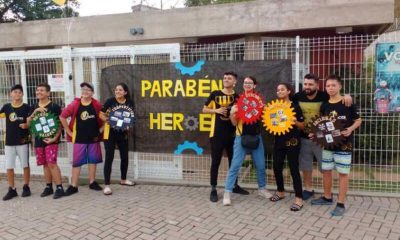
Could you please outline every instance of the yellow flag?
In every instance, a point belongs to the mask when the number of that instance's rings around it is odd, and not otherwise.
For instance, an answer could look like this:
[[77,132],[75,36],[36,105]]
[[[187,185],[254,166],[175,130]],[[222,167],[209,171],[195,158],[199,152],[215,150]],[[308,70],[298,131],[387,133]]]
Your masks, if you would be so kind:
[[60,6],[63,6],[65,4],[66,0],[52,0],[54,3]]

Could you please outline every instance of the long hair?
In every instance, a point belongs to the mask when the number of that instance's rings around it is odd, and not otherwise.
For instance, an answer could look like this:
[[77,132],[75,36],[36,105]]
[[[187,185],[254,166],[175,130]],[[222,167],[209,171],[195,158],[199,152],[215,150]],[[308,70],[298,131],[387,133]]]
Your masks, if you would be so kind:
[[289,98],[291,101],[295,93],[294,91],[295,91],[293,87],[290,83],[285,82],[281,82],[280,84],[279,82],[277,86],[281,85],[285,86],[288,91],[290,91]]
[[126,92],[125,99],[129,101],[131,101],[131,96],[130,91],[127,85],[126,84],[121,82],[122,83],[119,83],[115,86],[118,87],[116,86],[121,86],[124,90]]

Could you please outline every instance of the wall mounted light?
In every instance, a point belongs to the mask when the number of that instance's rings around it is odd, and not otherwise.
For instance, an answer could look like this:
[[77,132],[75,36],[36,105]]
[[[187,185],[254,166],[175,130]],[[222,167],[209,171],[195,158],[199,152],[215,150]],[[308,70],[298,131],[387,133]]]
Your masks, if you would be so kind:
[[141,27],[133,27],[135,28],[130,28],[129,32],[130,32],[131,35],[138,35],[136,34],[143,35],[144,33],[144,29]]

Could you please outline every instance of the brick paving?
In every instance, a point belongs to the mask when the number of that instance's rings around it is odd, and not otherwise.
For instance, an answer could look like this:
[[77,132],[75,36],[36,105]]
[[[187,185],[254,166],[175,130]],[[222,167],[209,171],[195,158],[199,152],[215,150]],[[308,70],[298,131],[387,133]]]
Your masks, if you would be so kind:
[[[86,239],[90,240],[103,239],[208,239],[212,240],[289,239],[400,239],[400,228],[399,199],[392,198],[349,196],[347,207],[348,211],[344,217],[331,217],[329,213],[333,206],[311,206],[307,204],[300,212],[294,213],[289,210],[289,205],[293,199],[292,195],[277,203],[273,203],[257,196],[256,191],[252,191],[250,196],[232,195],[232,207],[223,207],[221,200],[217,203],[209,203],[209,188],[201,187],[168,186],[152,185],[140,185],[133,187],[125,187],[112,184],[113,196],[105,196],[100,192],[89,190],[87,186],[80,186],[78,194],[57,200],[50,198],[39,198],[44,184],[34,181],[31,186],[33,195],[27,198],[17,198],[6,202],[0,201],[0,239]],[[7,186],[3,179],[0,183],[1,195],[5,194]],[[218,189],[219,195],[222,199],[223,189]],[[20,187],[17,192],[21,194]]]

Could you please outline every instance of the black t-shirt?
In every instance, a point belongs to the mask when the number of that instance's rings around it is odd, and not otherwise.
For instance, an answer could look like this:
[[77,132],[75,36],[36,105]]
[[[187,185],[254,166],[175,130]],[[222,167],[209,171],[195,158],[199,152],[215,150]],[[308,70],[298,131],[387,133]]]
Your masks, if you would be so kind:
[[234,104],[238,97],[239,96],[235,93],[231,95],[227,95],[220,90],[215,90],[217,91],[213,91],[207,99],[204,105],[209,108],[213,109],[217,109],[221,107],[220,103],[224,102],[229,104],[227,116],[225,116],[218,114],[212,114],[211,129],[210,134],[210,138],[215,136],[220,137],[226,137],[230,136],[233,137],[235,132],[235,128],[232,124],[229,118],[229,114],[230,109]]
[[3,105],[0,111],[0,114],[4,115],[6,119],[6,140],[5,145],[10,146],[24,145],[30,142],[29,130],[20,128],[20,124],[26,123],[26,120],[29,115],[31,111],[30,106],[24,103],[20,106],[16,107],[10,103]]
[[308,135],[311,131],[311,127],[312,119],[319,116],[320,110],[322,103],[324,103],[328,102],[329,98],[329,96],[326,92],[318,91],[316,96],[315,97],[315,98],[310,100],[307,96],[304,91],[295,94],[292,99],[294,103],[297,103],[300,107],[302,111],[304,117],[304,121],[305,127],[303,131],[301,131],[301,137],[306,138],[308,138]]
[[[53,114],[57,117],[61,114],[61,110],[60,106],[52,102],[51,102],[44,107],[44,108],[48,110],[46,111],[49,112]],[[49,145],[42,141],[43,140],[35,136],[35,147],[47,147],[45,146]],[[39,104],[37,102],[32,109],[32,113],[35,109],[39,108]],[[58,144],[59,140],[59,139],[55,142],[51,144]]]
[[84,144],[94,143],[99,141],[99,128],[97,120],[98,116],[97,117],[96,111],[92,103],[88,105],[84,105],[81,103],[78,110],[75,120],[76,134],[75,139],[75,143],[86,143]]
[[[356,120],[360,118],[359,114],[358,113],[357,108],[353,103],[350,107],[346,107],[342,102],[343,101],[340,101],[336,103],[331,103],[327,102],[322,104],[320,109],[321,115],[326,116],[334,116],[339,120],[337,121],[342,121],[344,129],[345,128],[350,127],[354,122]],[[352,151],[353,147],[353,142],[354,134],[352,133],[349,137],[345,138],[344,142],[341,146],[333,148],[330,150],[337,151]]]
[[[125,99],[127,100],[123,103],[119,103],[116,99],[115,97],[110,97],[112,98],[107,99],[103,106],[101,111],[104,113],[105,113],[115,107],[120,105],[124,105],[130,107],[133,111],[134,109],[134,104],[132,100]],[[113,130],[115,129],[110,128],[110,135],[119,134],[127,134],[128,131],[124,131],[124,132]]]
[[[280,148],[298,147],[300,146],[300,142],[301,132],[296,126],[293,126],[288,133],[281,135],[279,135],[275,136],[275,147]],[[291,104],[291,108],[294,108],[295,115],[298,122],[304,122],[304,119],[302,111],[298,104],[297,104],[293,102]]]

